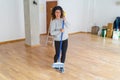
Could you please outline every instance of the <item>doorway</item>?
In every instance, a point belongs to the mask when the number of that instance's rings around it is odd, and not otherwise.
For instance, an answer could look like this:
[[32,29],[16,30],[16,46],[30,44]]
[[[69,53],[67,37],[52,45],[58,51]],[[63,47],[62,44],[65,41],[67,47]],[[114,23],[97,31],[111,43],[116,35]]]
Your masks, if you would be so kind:
[[46,20],[46,24],[47,22],[46,26],[47,24],[46,28],[47,26],[46,31],[47,29],[46,33],[48,33],[49,25],[50,27],[51,16],[52,8],[55,6],[57,6],[57,1],[47,1],[46,4],[46,17],[47,15]]

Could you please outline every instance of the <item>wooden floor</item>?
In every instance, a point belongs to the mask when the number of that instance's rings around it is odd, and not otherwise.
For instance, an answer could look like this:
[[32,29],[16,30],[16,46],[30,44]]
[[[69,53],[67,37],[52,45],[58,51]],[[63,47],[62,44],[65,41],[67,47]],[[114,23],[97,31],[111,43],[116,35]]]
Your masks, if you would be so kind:
[[69,39],[69,45],[65,67],[65,73],[62,74],[58,72],[51,68],[51,65],[53,61],[54,52],[54,48],[50,46],[44,46],[45,36],[42,36],[41,39],[42,44],[38,47],[31,48],[24,45],[24,41],[14,42],[12,43],[0,44],[0,80],[120,80],[120,39],[119,41],[110,39],[108,38],[104,39],[104,38],[89,34],[80,33],[80,34],[71,35]]

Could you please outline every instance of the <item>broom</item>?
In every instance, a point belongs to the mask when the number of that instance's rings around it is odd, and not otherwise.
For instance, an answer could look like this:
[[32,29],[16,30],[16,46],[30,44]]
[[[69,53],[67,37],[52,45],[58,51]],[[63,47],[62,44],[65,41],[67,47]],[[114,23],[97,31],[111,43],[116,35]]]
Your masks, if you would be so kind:
[[[62,48],[62,44],[63,32],[61,33],[60,46],[58,59],[58,62],[54,63],[53,63],[52,67],[55,68],[56,68],[60,70],[60,68],[64,68],[64,63],[61,63],[60,58],[60,56]],[[63,19],[62,25],[62,29],[64,29],[64,21]]]

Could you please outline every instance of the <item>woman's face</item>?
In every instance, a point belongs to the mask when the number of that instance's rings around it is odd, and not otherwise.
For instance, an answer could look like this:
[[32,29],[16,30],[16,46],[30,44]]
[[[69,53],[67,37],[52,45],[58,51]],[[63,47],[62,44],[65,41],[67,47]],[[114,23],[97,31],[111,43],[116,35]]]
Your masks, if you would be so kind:
[[59,19],[61,15],[61,11],[60,10],[56,10],[55,13],[56,18]]

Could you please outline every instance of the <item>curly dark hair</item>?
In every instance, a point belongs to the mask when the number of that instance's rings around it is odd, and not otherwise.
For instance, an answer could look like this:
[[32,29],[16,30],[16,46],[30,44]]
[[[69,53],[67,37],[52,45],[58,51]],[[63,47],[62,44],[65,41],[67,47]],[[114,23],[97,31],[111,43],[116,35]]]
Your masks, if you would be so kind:
[[61,11],[61,15],[60,18],[63,18],[64,16],[64,12],[61,6],[55,6],[52,10],[51,16],[52,14],[52,19],[55,19],[56,18],[55,13],[56,10],[60,10]]

